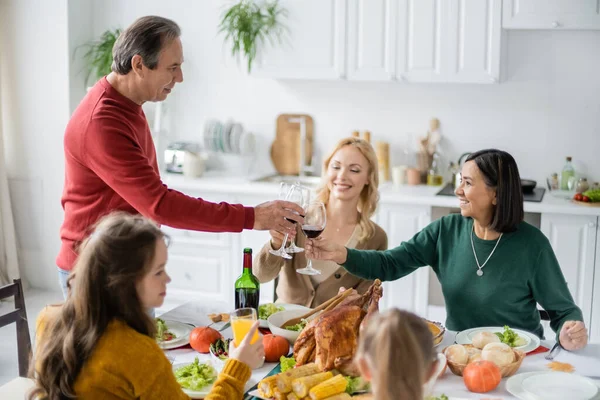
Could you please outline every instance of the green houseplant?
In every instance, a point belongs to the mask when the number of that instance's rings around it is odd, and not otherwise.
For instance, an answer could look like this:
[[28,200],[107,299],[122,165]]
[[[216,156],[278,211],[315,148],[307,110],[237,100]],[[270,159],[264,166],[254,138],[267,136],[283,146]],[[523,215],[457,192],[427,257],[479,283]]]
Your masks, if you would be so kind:
[[107,30],[102,34],[98,40],[92,41],[82,45],[81,48],[87,51],[82,55],[87,73],[85,81],[87,85],[91,77],[92,79],[97,80],[111,72],[112,59],[112,50],[115,42],[121,33],[121,29],[116,29],[112,30]]
[[233,56],[241,54],[246,58],[248,72],[251,72],[253,61],[255,60],[259,46],[267,40],[274,44],[274,39],[279,39],[285,28],[281,23],[281,19],[287,15],[287,11],[279,5],[278,0],[262,2],[260,4],[253,0],[240,0],[225,10],[222,15],[219,27],[219,33],[225,34],[225,42],[231,41],[231,52]]

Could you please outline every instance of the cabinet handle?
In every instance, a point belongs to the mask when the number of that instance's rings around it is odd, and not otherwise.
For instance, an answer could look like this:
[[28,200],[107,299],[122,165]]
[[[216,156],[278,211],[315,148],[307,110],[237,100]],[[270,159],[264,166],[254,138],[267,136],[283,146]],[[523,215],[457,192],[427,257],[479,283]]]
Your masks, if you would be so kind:
[[560,23],[558,21],[554,21],[552,24],[553,29],[554,28],[556,28],[560,27]]

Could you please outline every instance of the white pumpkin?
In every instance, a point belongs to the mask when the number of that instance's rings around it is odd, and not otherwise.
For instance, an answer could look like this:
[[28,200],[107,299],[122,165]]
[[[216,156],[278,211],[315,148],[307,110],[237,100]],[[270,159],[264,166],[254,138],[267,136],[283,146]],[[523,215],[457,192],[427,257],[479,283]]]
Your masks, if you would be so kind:
[[495,334],[491,332],[486,331],[482,331],[477,333],[473,338],[472,343],[475,347],[479,349],[483,349],[487,344],[492,343],[500,343],[501,341],[499,337]]
[[467,349],[463,346],[459,344],[453,344],[445,349],[444,354],[449,361],[456,364],[462,364],[464,365],[468,363],[469,355]]
[[482,360],[490,361],[501,367],[511,364],[515,361],[515,355],[511,347],[503,343],[488,343],[483,349],[481,355]]

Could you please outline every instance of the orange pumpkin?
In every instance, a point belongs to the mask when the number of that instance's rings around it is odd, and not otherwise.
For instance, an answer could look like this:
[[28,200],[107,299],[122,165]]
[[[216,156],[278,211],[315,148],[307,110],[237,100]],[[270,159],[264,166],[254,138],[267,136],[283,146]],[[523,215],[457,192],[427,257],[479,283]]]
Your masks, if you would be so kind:
[[501,372],[497,365],[492,362],[491,361],[475,361],[468,364],[463,371],[463,379],[466,386],[469,391],[479,393],[486,393],[496,388],[499,384],[501,380]]
[[209,327],[198,327],[194,328],[190,334],[190,346],[195,350],[200,353],[209,353],[209,346],[222,336],[220,333],[214,329]]
[[271,334],[264,336],[263,341],[265,352],[265,362],[278,362],[281,356],[285,356],[288,354],[290,345],[286,338]]

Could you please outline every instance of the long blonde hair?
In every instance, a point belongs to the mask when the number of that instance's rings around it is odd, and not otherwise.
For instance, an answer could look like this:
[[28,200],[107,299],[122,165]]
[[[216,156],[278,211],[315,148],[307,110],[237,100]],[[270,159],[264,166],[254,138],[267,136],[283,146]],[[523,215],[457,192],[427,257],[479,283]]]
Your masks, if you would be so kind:
[[141,303],[135,285],[151,268],[157,241],[166,237],[158,226],[141,216],[132,216],[121,212],[104,217],[98,224],[90,237],[83,243],[79,257],[69,278],[70,295],[60,309],[57,317],[49,320],[38,345],[38,354],[30,369],[31,378],[37,371],[36,386],[29,395],[31,400],[40,395],[50,400],[75,398],[74,383],[81,369],[92,353],[110,322],[115,319],[122,321],[141,334],[155,337],[155,323]]
[[[379,198],[378,186],[379,182],[378,161],[373,147],[366,141],[362,139],[353,137],[349,137],[341,140],[323,162],[323,177],[326,176],[331,160],[337,151],[346,146],[351,146],[357,149],[368,161],[368,180],[361,193],[358,204],[359,218],[358,224],[361,228],[361,234],[359,238],[359,242],[372,238],[375,233],[375,224],[370,220],[376,209]],[[317,190],[316,199],[326,205],[328,204],[330,195],[330,190],[326,182]]]
[[374,315],[369,321],[359,338],[359,346],[355,357],[366,361],[371,372],[372,384],[374,396],[377,400],[423,400],[423,386],[434,363],[436,354],[432,336],[426,323],[418,316],[410,312],[397,309],[393,309],[386,312]]

